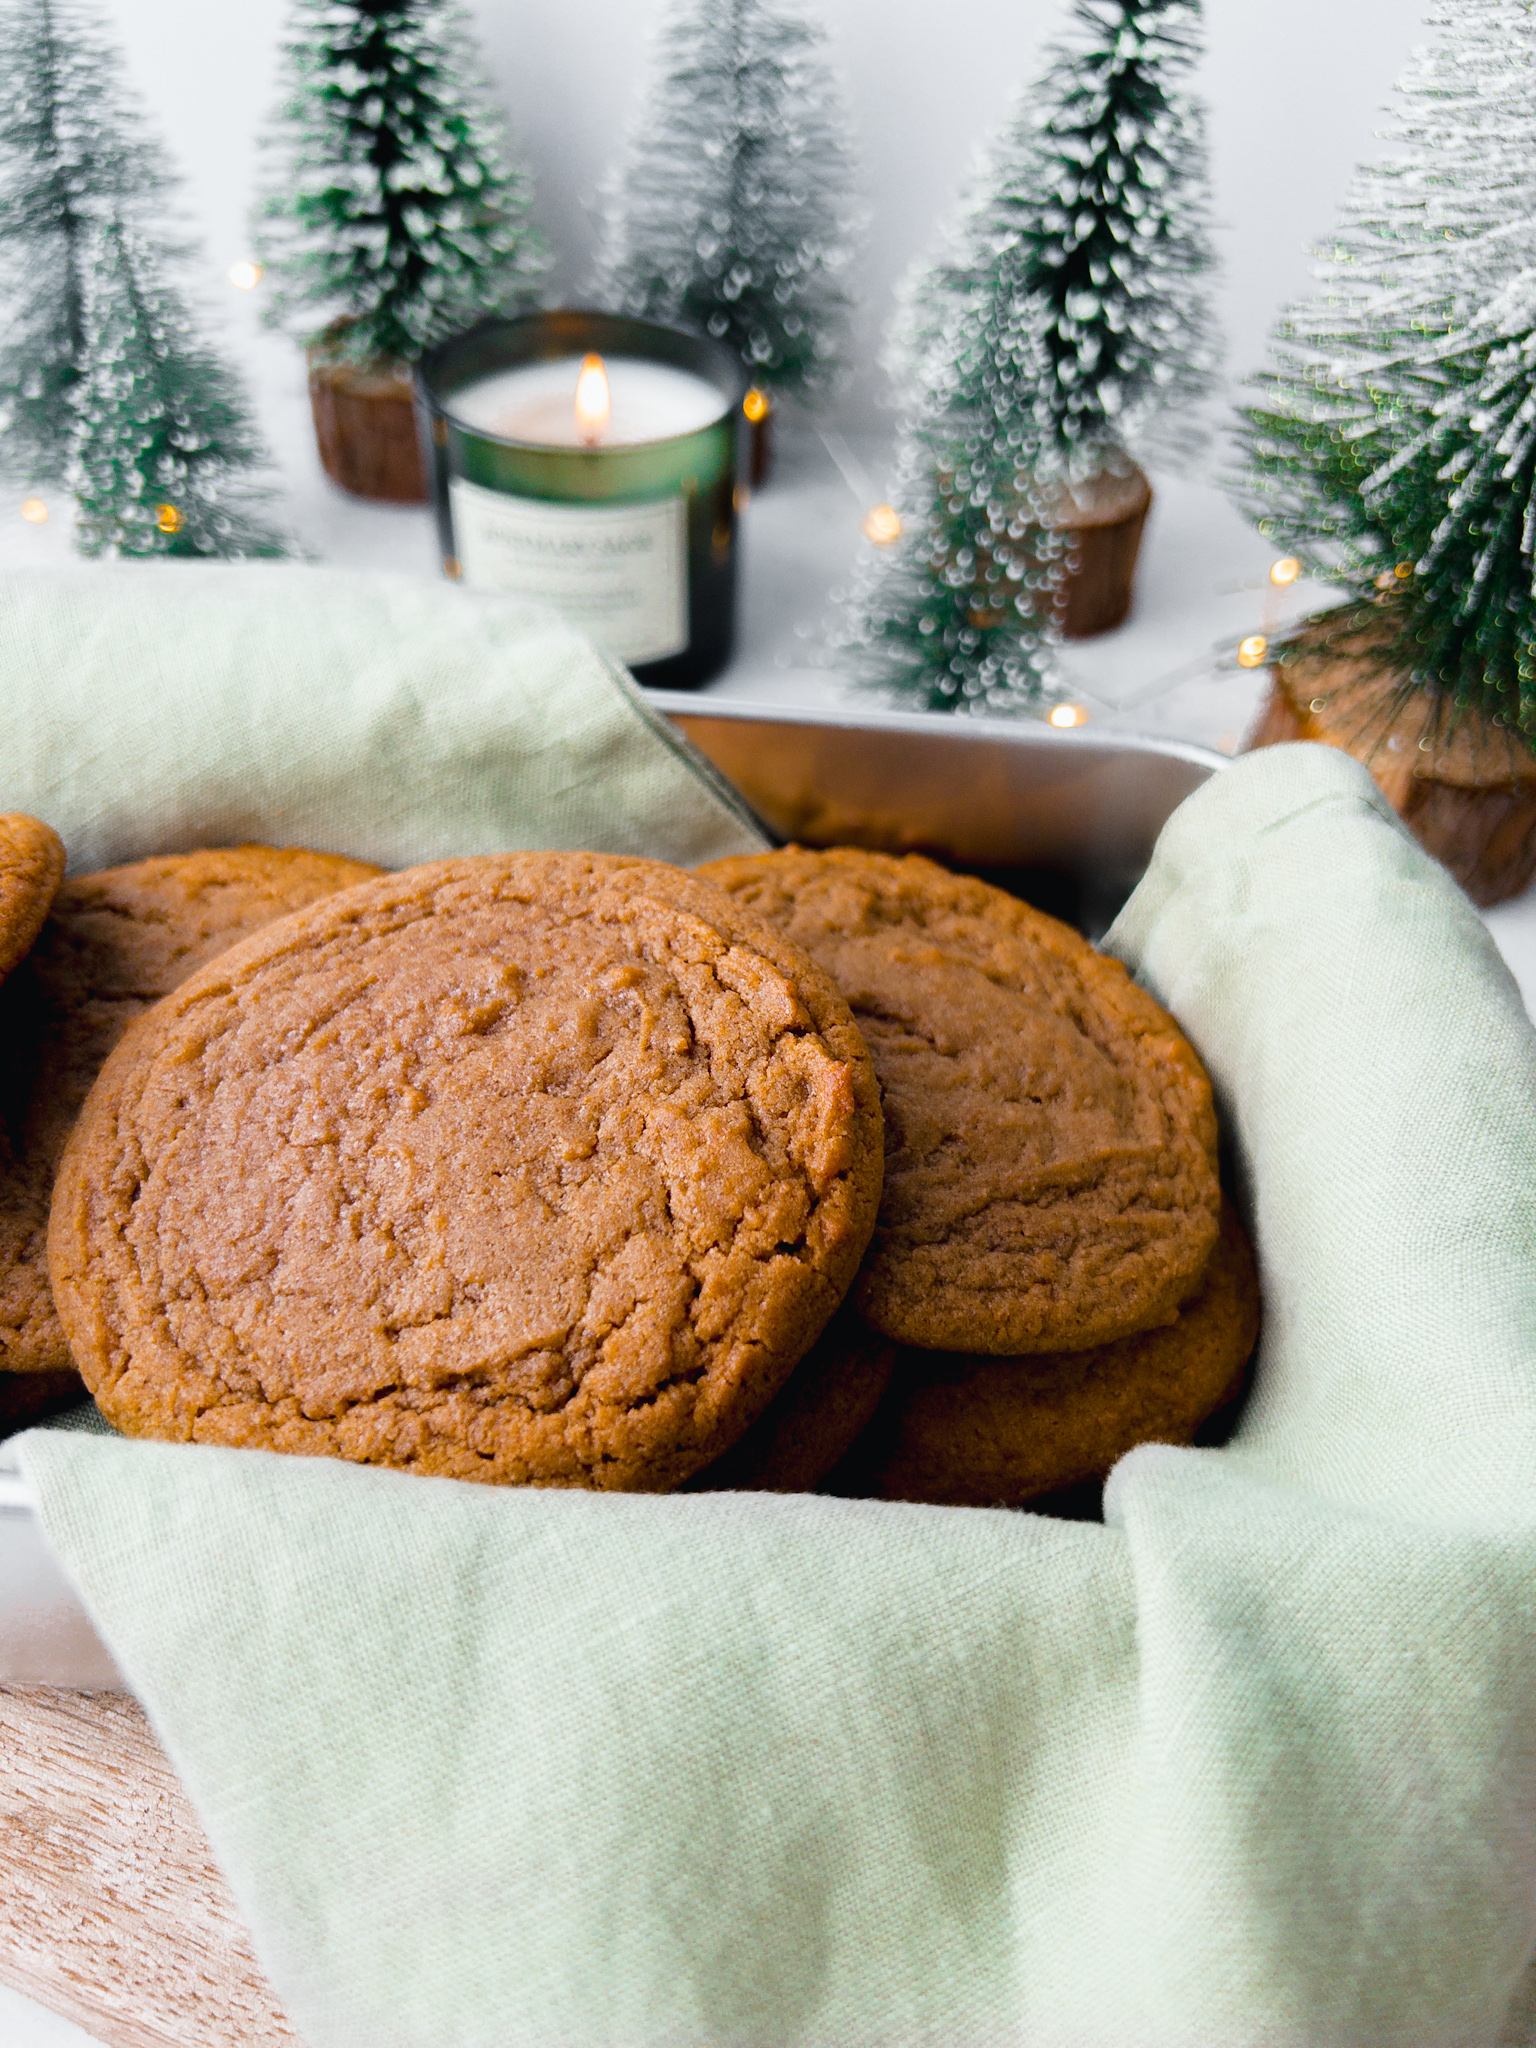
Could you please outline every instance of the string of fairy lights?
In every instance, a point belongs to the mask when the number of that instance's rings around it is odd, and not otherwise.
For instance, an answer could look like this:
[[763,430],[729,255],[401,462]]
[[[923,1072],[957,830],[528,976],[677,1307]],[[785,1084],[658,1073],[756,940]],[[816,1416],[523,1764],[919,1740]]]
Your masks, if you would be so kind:
[[[1263,665],[1267,659],[1270,643],[1270,621],[1266,618],[1265,629],[1245,636],[1239,643],[1236,652],[1237,666],[1246,669],[1254,669]],[[1271,590],[1283,589],[1295,583],[1302,573],[1302,563],[1295,556],[1287,556],[1274,561],[1268,573],[1268,584]]]

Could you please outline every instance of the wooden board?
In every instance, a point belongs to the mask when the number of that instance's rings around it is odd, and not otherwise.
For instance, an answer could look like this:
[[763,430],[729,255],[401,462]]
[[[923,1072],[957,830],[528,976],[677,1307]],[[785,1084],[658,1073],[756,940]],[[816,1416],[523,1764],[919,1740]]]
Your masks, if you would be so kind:
[[93,2033],[111,2048],[303,2048],[264,1980],[235,1907],[192,1807],[136,1702],[125,1694],[0,1687],[0,1980]]

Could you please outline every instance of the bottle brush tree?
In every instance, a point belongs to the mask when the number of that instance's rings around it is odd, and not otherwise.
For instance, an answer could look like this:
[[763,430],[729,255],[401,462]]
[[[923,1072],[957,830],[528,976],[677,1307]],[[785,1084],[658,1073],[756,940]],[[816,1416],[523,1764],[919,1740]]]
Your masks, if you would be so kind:
[[171,203],[175,179],[121,84],[121,61],[92,13],[72,0],[11,0],[0,11],[0,255],[9,307],[0,341],[0,464],[31,481],[71,485],[78,498],[77,538],[83,552],[228,556],[283,554],[287,546],[268,518],[257,472],[266,462],[237,376],[202,335],[178,276],[190,267],[192,251],[168,240],[154,221]]
[[513,158],[504,126],[481,81],[463,12],[449,0],[296,0],[286,46],[286,94],[271,133],[259,212],[258,249],[273,279],[269,318],[295,322],[335,360],[370,366],[409,365],[427,349],[489,315],[524,310],[534,302],[547,257],[529,218],[530,183]]
[[1536,23],[1525,0],[1461,0],[1430,17],[1439,34],[1400,80],[1383,134],[1389,150],[1357,175],[1336,232],[1319,255],[1318,292],[1285,314],[1243,420],[1239,496],[1262,530],[1340,591],[1345,602],[1286,652],[1292,660],[1330,640],[1369,660],[1386,686],[1377,727],[1412,700],[1437,732],[1466,731],[1469,718],[1536,737],[1536,230]]
[[899,542],[864,559],[856,574],[838,644],[868,679],[933,708],[1001,708],[1038,702],[1048,686],[1047,638],[1059,623],[1074,559],[1073,514],[1099,481],[1133,477],[1135,457],[1190,432],[1188,410],[1211,389],[1216,351],[1204,280],[1210,266],[1202,118],[1185,85],[1199,50],[1199,11],[1193,0],[1075,0],[1076,39],[1054,51],[1042,80],[1024,94],[986,157],[950,248],[910,285],[892,351],[904,415],[893,500],[903,528]]
[[1044,514],[1035,468],[1040,442],[1030,388],[1045,366],[1041,338],[1033,324],[1014,325],[1008,302],[978,297],[937,330],[926,385],[904,418],[891,497],[899,516],[896,537],[861,556],[833,646],[858,679],[899,701],[933,711],[1014,711],[1036,705],[1049,693],[1053,678],[1049,625],[1067,548]]
[[93,16],[69,0],[10,0],[0,10],[0,274],[5,286],[0,335],[0,463],[35,483],[61,482],[69,465],[74,432],[73,394],[88,365],[84,309],[91,247],[103,209],[141,214],[166,204],[172,182],[120,86],[120,61]]
[[988,155],[950,251],[918,278],[895,354],[918,370],[952,328],[949,309],[992,300],[1011,304],[1015,321],[1037,329],[1043,355],[1031,387],[1041,472],[1081,482],[1190,435],[1189,408],[1211,391],[1218,350],[1208,304],[1207,277],[1213,261],[1207,230],[1208,189],[1201,109],[1187,92],[1187,77],[1201,50],[1197,0],[1074,0],[1076,40],[1055,50],[1042,79],[1024,94]]
[[76,498],[79,545],[87,555],[256,557],[284,555],[289,551],[267,515],[268,495],[253,475],[264,455],[235,376],[199,336],[186,303],[169,277],[164,251],[121,218],[109,218],[97,231],[90,250],[82,312],[86,367],[73,392],[74,435],[68,480]]
[[764,0],[678,0],[662,26],[653,81],[610,196],[593,294],[606,308],[707,333],[736,352],[756,386],[813,403],[844,368],[850,299],[847,273],[856,251],[859,219],[847,119],[818,24]]

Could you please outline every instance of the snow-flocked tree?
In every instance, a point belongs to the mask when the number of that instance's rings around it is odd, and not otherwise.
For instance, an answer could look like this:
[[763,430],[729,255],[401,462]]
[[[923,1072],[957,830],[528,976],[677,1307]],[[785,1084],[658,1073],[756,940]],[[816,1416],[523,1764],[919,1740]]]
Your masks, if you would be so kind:
[[989,710],[1037,704],[1050,685],[1049,641],[1070,547],[1055,525],[1063,488],[1121,474],[1211,387],[1215,352],[1203,278],[1210,265],[1201,115],[1184,86],[1199,47],[1196,0],[1076,0],[1077,41],[1055,50],[1042,80],[1024,94],[984,160],[952,246],[910,284],[892,353],[905,408],[892,501],[902,523],[900,541],[867,554],[857,567],[836,646],[868,682],[932,708]]
[[1021,97],[982,165],[951,250],[916,279],[893,355],[913,362],[920,376],[969,304],[1006,301],[1038,331],[1043,358],[1031,384],[1042,471],[1081,481],[1166,444],[1174,433],[1189,446],[1189,408],[1210,393],[1218,351],[1208,303],[1207,276],[1213,261],[1207,230],[1208,195],[1202,112],[1187,90],[1187,77],[1201,49],[1199,0],[1074,0],[1077,41],[1055,48],[1043,77]]
[[1373,643],[1387,672],[1428,687],[1438,716],[1472,705],[1536,736],[1536,23],[1529,0],[1464,0],[1429,17],[1439,39],[1418,53],[1399,84],[1382,135],[1388,151],[1357,175],[1336,233],[1319,254],[1319,290],[1282,319],[1242,427],[1245,464],[1238,491],[1262,530],[1351,599],[1335,620],[1352,644]]
[[165,203],[171,184],[120,85],[120,61],[92,13],[69,0],[10,0],[0,10],[0,273],[4,308],[0,347],[0,464],[32,482],[60,482],[68,468],[74,433],[73,393],[87,366],[84,308],[91,246],[104,208],[139,212]]
[[833,646],[858,679],[903,702],[929,710],[982,712],[1024,709],[1041,701],[1052,681],[1049,628],[1067,546],[1048,523],[1035,470],[1040,441],[1030,391],[1046,364],[1039,331],[1033,322],[1015,323],[1008,300],[969,300],[932,353],[927,385],[902,422],[891,502],[899,517],[898,537],[861,555]]
[[265,460],[238,378],[200,334],[177,274],[189,269],[193,254],[153,224],[171,203],[175,180],[121,82],[122,62],[91,10],[74,0],[11,0],[0,11],[0,260],[9,312],[0,346],[0,464],[32,481],[70,484],[78,499],[77,541],[84,552],[228,556],[284,554],[287,546],[264,512],[266,494],[255,475]]
[[112,217],[96,230],[89,252],[82,316],[86,367],[71,397],[75,428],[68,482],[76,497],[79,546],[88,555],[203,557],[282,556],[289,551],[267,514],[268,493],[253,476],[265,458],[237,378],[199,336],[187,306],[170,277],[166,254],[133,225]]
[[465,15],[454,0],[296,0],[286,47],[286,91],[269,139],[256,243],[275,287],[268,301],[269,319],[296,323],[337,361],[408,365],[430,347],[491,314],[523,311],[535,303],[547,257],[529,218],[530,182],[514,159],[505,126],[482,81]]
[[844,369],[850,300],[848,272],[856,252],[860,219],[846,113],[818,25],[776,0],[676,0],[661,29],[652,82],[609,197],[593,297],[606,308],[704,332],[737,352],[753,382],[773,392],[815,401]]

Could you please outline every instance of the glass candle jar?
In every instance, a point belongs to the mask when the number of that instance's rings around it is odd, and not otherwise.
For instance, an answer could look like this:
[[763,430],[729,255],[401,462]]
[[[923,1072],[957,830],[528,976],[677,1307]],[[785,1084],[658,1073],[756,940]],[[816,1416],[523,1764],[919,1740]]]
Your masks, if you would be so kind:
[[468,585],[547,601],[645,683],[684,688],[710,680],[730,657],[734,627],[737,441],[745,379],[733,355],[709,341],[640,320],[593,312],[563,310],[486,322],[425,356],[417,371],[418,402],[433,460],[433,487],[445,574]]

